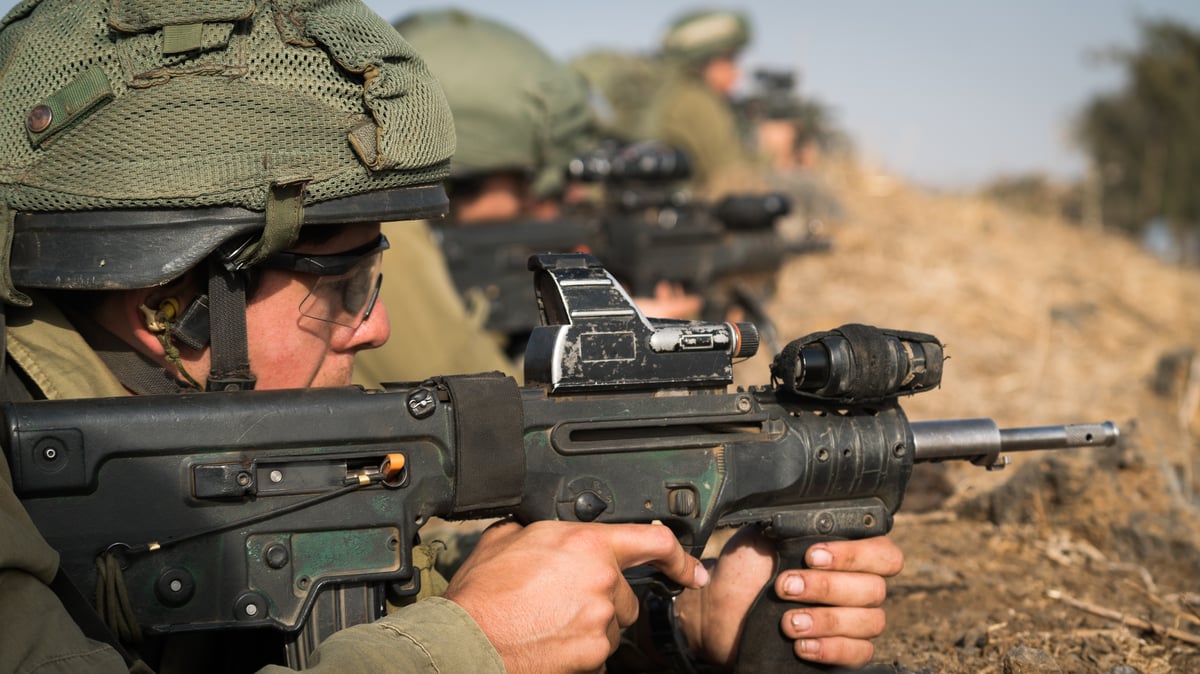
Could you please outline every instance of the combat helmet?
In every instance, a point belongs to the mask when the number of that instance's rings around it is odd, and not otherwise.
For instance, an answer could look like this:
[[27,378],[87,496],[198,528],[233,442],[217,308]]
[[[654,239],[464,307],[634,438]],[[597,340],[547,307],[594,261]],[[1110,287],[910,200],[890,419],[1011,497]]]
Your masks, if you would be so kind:
[[[210,260],[210,293],[217,285],[233,292],[235,310],[213,298],[211,323],[241,322],[241,359],[245,352],[245,308],[241,272],[294,244],[302,226],[430,217],[447,210],[440,182],[447,173],[454,142],[451,116],[440,88],[414,51],[387,22],[358,2],[319,0],[177,0],[25,0],[0,20],[0,282],[0,298],[12,305],[28,305],[31,299],[19,289],[96,290],[146,288],[162,285]],[[213,344],[213,362],[226,361]]]
[[661,47],[662,56],[670,62],[687,67],[698,67],[717,56],[742,50],[751,40],[751,30],[748,18],[740,12],[723,10],[699,10],[684,14],[671,23],[662,38]]
[[451,164],[452,179],[463,179],[500,171],[516,171],[529,175],[535,197],[554,196],[565,185],[564,169],[571,158],[594,145],[596,123],[587,86],[581,75],[554,59],[544,49],[519,32],[496,21],[459,10],[440,10],[411,13],[396,22],[397,31],[421,54],[445,91],[454,119],[458,145]]

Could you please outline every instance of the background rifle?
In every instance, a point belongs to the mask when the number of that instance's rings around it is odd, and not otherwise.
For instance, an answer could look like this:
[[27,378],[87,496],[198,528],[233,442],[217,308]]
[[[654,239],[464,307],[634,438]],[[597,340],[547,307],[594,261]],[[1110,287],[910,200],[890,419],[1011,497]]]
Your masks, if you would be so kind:
[[595,256],[637,296],[653,296],[658,281],[674,282],[704,299],[704,320],[722,321],[731,307],[741,307],[771,349],[776,349],[773,326],[763,306],[774,291],[775,278],[784,262],[796,255],[828,250],[831,242],[814,234],[800,239],[788,239],[778,232],[777,221],[791,210],[789,197],[779,193],[732,195],[713,205],[693,198],[678,189],[677,182],[691,174],[685,153],[656,143],[620,144],[611,142],[572,161],[567,170],[570,180],[603,183],[606,196],[600,208],[577,208],[552,221],[510,220],[467,225],[442,220],[432,222],[455,284],[471,310],[482,312],[487,330],[509,336],[510,356],[520,355],[530,332],[540,323],[525,264],[530,255],[549,252],[588,252]]
[[511,359],[521,355],[530,332],[541,323],[527,265],[530,255],[551,251],[564,252],[588,252],[600,239],[598,223],[594,219],[562,218],[551,221],[523,220],[496,221],[477,225],[466,225],[440,221],[433,221],[433,231],[439,242],[456,288],[463,297],[469,312],[483,317],[483,324],[487,330],[509,337],[506,348]]
[[[896,398],[934,388],[941,382],[943,347],[933,336],[853,325],[795,340],[778,355],[772,368],[775,385],[730,391],[733,359],[752,356],[758,345],[754,325],[646,319],[611,275],[588,255],[543,255],[529,261],[544,322],[529,338],[524,388],[499,373],[445,377],[369,391],[357,387],[13,403],[5,404],[3,441],[17,493],[45,537],[61,554],[64,572],[83,588],[96,585],[98,557],[123,585],[137,622],[150,633],[233,628],[264,628],[285,636],[290,664],[301,667],[317,641],[343,626],[382,616],[384,598],[418,591],[412,551],[420,527],[433,516],[454,520],[512,515],[520,521],[662,522],[697,556],[717,526],[758,525],[778,542],[780,570],[801,565],[805,548],[819,540],[878,536],[890,531],[914,462],[960,459],[999,468],[1001,452],[1111,445],[1118,437],[1112,423],[1001,430],[989,419],[911,423]],[[768,584],[753,608],[739,650],[741,671],[809,671],[777,629],[784,609]]]
[[569,163],[568,174],[574,181],[603,183],[605,196],[600,216],[605,241],[596,254],[608,269],[637,296],[652,296],[660,280],[678,284],[686,291],[704,298],[703,320],[724,321],[732,308],[741,308],[746,319],[756,324],[766,345],[777,351],[773,324],[765,310],[765,303],[774,294],[776,277],[784,262],[799,254],[828,251],[831,241],[812,233],[800,238],[783,236],[777,223],[791,211],[791,199],[783,193],[753,193],[729,195],[714,203],[696,198],[678,186],[692,171],[685,152],[656,142],[642,142],[625,145],[609,142]]

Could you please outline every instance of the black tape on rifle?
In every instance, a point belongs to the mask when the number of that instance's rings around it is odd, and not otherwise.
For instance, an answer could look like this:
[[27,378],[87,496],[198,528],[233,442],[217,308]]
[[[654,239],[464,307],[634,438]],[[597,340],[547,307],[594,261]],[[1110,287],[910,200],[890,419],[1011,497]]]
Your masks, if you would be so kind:
[[454,408],[457,453],[456,460],[456,487],[454,497],[455,513],[503,508],[520,504],[524,486],[525,466],[523,408],[519,389],[514,379],[497,372],[448,377],[442,380],[449,391]]

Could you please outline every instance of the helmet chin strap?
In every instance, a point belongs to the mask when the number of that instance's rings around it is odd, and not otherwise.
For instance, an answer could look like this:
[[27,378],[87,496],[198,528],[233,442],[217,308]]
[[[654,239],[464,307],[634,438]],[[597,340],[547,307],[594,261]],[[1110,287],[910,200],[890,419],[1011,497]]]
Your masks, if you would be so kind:
[[[254,286],[256,273],[251,269],[230,271],[225,257],[217,253],[207,261],[208,281],[208,292],[193,298],[177,317],[166,322],[159,336],[169,353],[172,339],[196,351],[210,347],[210,370],[204,390],[209,391],[249,390],[255,388],[256,378],[249,365],[246,319],[246,290]],[[185,373],[181,372],[195,386],[194,390],[201,390],[201,386]]]
[[211,367],[206,386],[207,391],[253,390],[257,379],[250,369],[246,320],[246,287],[249,269],[256,263],[293,245],[298,238],[303,219],[303,193],[308,177],[293,177],[274,182],[269,186],[265,211],[265,226],[261,238],[242,250],[230,265],[210,262],[208,294]]
[[206,386],[206,391],[233,391],[253,389],[257,380],[249,365],[246,320],[246,274],[229,270],[221,262],[210,261],[208,291],[211,364]]

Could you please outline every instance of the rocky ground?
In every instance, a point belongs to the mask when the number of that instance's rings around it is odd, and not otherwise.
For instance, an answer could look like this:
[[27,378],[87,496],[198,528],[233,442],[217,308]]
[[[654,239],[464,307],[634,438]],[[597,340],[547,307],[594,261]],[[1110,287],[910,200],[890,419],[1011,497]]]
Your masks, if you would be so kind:
[[[888,632],[877,644],[877,662],[901,672],[1069,672],[1110,674],[1200,672],[1200,459],[1200,306],[1200,272],[1163,265],[1120,236],[1010,210],[975,198],[932,195],[856,168],[830,167],[820,177],[845,208],[843,215],[826,221],[823,231],[835,242],[830,252],[795,259],[784,268],[771,310],[784,340],[851,322],[928,332],[942,339],[950,357],[941,389],[914,397],[903,405],[913,420],[990,416],[1006,427],[1111,420],[1121,426],[1122,440],[1115,449],[1017,455],[1007,471],[989,472],[970,465],[920,465],[892,534],[906,554],[906,570],[889,585]],[[765,381],[767,360],[762,355],[738,367],[739,382]]]

